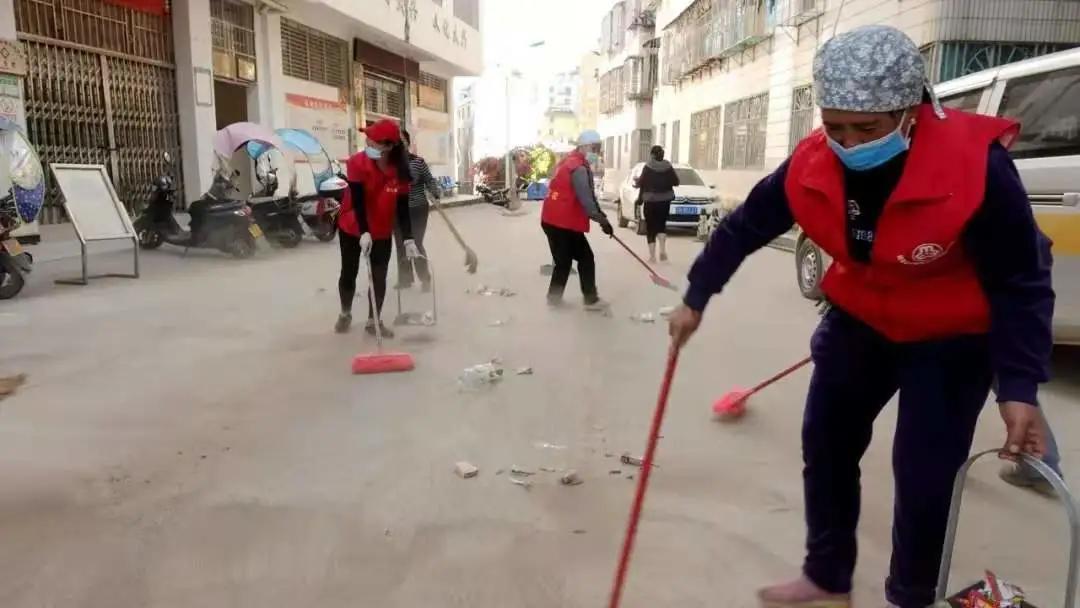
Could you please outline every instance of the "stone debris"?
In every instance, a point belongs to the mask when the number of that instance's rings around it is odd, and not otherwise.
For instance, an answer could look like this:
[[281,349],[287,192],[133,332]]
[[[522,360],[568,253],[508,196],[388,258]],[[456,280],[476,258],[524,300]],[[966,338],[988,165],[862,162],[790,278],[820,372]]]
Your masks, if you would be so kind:
[[533,375],[534,371],[532,367],[526,366],[517,369],[515,374],[519,376],[528,375]]
[[0,377],[0,400],[15,394],[20,387],[25,383],[28,377],[25,373],[11,376]]
[[550,467],[540,467],[539,470],[546,473],[557,473],[558,469]]
[[509,477],[509,481],[514,484],[525,488],[526,489],[530,489],[533,483],[527,480],[513,477]]
[[458,378],[458,383],[460,388],[474,390],[482,388],[482,387],[495,384],[502,380],[504,371],[498,359],[496,358],[489,362],[468,367],[464,369]]
[[610,475],[621,475],[622,473],[621,469],[612,469],[608,471]]
[[572,486],[580,485],[584,483],[584,481],[576,471],[570,470],[563,475],[560,479],[560,481],[563,485]]
[[471,463],[464,461],[460,461],[455,464],[455,471],[458,476],[467,479],[476,477],[479,473],[479,469]]

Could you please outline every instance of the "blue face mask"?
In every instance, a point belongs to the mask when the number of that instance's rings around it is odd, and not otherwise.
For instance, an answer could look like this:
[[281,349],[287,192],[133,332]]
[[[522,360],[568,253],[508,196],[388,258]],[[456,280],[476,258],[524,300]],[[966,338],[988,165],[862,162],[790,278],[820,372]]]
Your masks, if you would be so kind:
[[909,149],[910,145],[910,136],[901,133],[901,127],[903,123],[903,117],[901,117],[900,125],[891,133],[877,140],[858,145],[850,148],[844,148],[843,145],[827,136],[827,143],[839,159],[848,169],[855,171],[866,171],[883,165]]
[[378,148],[377,148],[368,145],[365,149],[365,153],[371,160],[376,160],[382,157],[382,151]]
[[587,160],[591,164],[597,164],[599,161],[599,156],[596,152],[591,152],[586,155]]

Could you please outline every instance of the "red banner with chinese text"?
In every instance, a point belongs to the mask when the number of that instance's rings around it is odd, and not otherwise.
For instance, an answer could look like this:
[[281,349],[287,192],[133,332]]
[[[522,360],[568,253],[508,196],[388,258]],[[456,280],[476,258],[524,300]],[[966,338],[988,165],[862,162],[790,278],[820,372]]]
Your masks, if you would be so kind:
[[166,0],[105,0],[107,3],[126,7],[143,12],[151,13],[160,16],[166,15],[167,11]]

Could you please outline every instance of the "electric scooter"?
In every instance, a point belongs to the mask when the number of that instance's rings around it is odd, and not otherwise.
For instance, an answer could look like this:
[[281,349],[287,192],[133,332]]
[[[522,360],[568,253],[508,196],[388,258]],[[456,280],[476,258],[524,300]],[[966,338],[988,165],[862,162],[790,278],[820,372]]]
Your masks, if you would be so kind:
[[[155,180],[152,198],[147,207],[140,212],[133,223],[138,237],[140,247],[149,250],[156,249],[165,243],[184,248],[201,248],[216,249],[241,259],[253,256],[256,250],[256,239],[263,235],[260,227],[254,222],[251,209],[242,201],[238,199],[239,193],[233,182],[238,172],[227,173],[223,165],[215,174],[211,187],[203,196],[189,205],[191,219],[189,229],[182,228],[174,214],[176,185],[168,170]],[[167,152],[164,157],[167,167],[171,167],[172,159]]]

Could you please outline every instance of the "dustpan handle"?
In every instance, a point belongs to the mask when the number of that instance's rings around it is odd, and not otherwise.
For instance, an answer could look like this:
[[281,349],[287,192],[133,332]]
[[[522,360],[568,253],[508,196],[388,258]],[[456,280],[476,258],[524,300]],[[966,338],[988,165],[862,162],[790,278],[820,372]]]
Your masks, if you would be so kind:
[[[1072,608],[1075,602],[1077,579],[1078,548],[1080,548],[1080,516],[1076,503],[1065,482],[1047,465],[1041,460],[1021,453],[1022,463],[1037,471],[1053,487],[1064,506],[1069,527],[1069,555],[1064,602],[1062,606]],[[977,461],[986,456],[999,454],[1001,450],[988,450],[973,455],[960,467],[955,478],[935,597],[935,603],[945,599],[947,592],[953,551],[955,544],[964,487],[971,467]]]
[[374,327],[377,340],[377,348],[381,353],[382,347],[381,312],[376,304],[374,290],[373,271],[370,257],[370,253],[364,255],[368,278],[368,294],[369,302],[374,320]]

